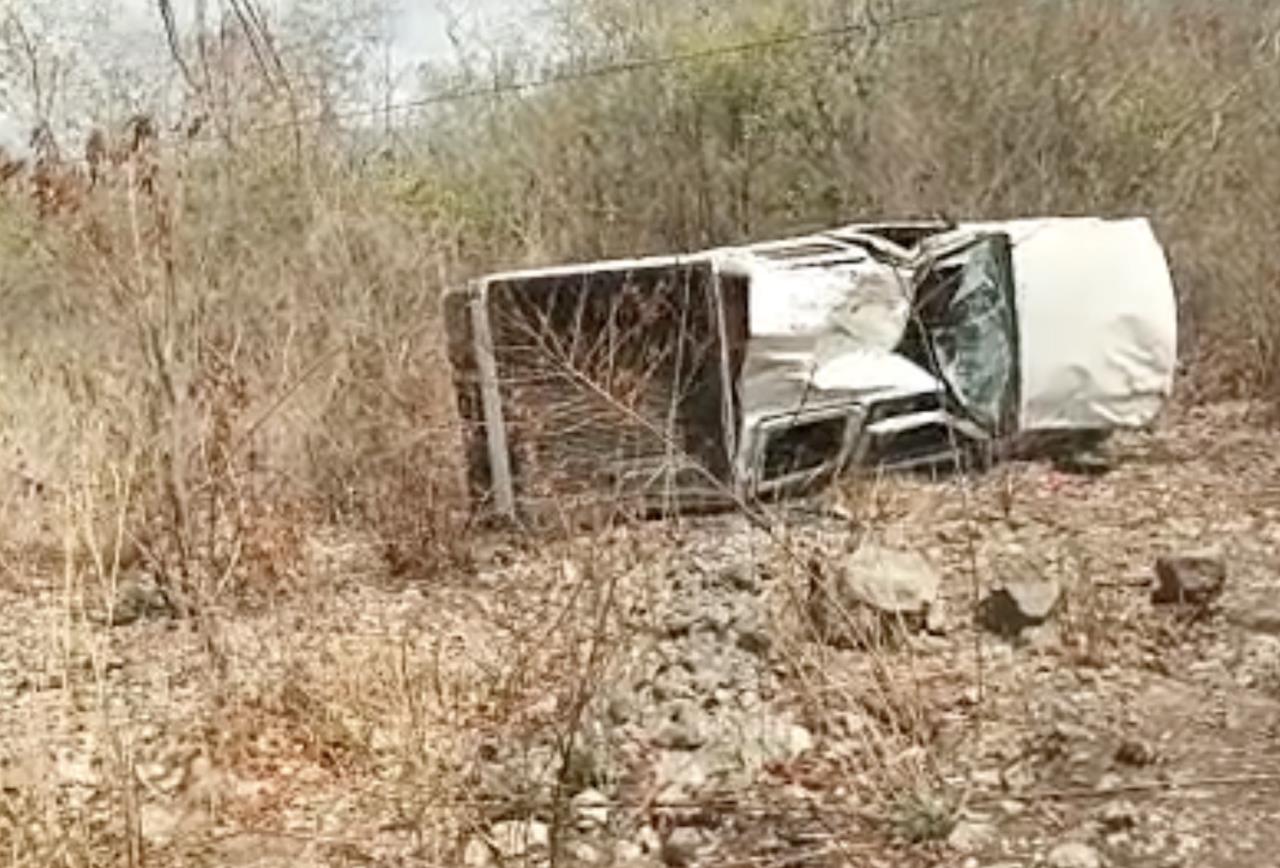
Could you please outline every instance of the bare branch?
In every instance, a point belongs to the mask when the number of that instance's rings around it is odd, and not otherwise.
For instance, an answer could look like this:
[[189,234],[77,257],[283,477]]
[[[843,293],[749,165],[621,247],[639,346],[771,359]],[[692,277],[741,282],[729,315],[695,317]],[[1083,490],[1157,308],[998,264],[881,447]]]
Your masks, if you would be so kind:
[[201,89],[185,60],[181,47],[181,42],[171,0],[157,0],[158,8],[165,30],[166,36],[172,57],[188,85],[193,91],[200,92]]

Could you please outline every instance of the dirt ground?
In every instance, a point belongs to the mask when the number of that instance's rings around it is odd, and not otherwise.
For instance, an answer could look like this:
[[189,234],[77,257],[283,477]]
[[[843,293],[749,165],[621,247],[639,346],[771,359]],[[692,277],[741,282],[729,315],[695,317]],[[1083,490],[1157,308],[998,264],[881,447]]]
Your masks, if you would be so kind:
[[[885,650],[820,649],[786,614],[799,586],[775,577],[776,616],[761,664],[773,674],[759,701],[804,722],[803,743],[743,793],[700,806],[716,817],[687,852],[659,840],[658,802],[631,778],[644,751],[616,758],[605,833],[579,840],[559,864],[1070,866],[1259,866],[1280,852],[1280,516],[1280,455],[1275,434],[1236,404],[1178,411],[1154,434],[1126,435],[1113,443],[1114,469],[1102,477],[1068,475],[1044,463],[1012,464],[971,480],[890,479],[852,484],[823,498],[820,511],[784,510],[785,536],[743,546],[753,532],[721,520],[619,531],[604,537],[541,545],[478,540],[474,571],[415,582],[388,579],[367,547],[340,534],[316,535],[308,588],[247,611],[219,611],[194,623],[153,616],[110,628],[89,617],[106,591],[65,572],[8,578],[0,591],[0,841],[12,864],[405,865],[494,864],[473,842],[511,820],[483,809],[494,757],[558,752],[594,713],[596,694],[635,661],[621,610],[640,613],[671,577],[719,546],[770,563],[842,558],[840,539],[865,529],[881,541],[921,552],[943,572],[943,622]],[[1051,577],[1064,588],[1064,602],[1049,623],[1012,642],[976,628],[972,612],[998,576],[1013,569]],[[1219,549],[1229,569],[1225,593],[1209,607],[1158,606],[1151,599],[1152,568],[1159,555]],[[506,848],[509,864],[541,864],[535,848]]]
[[[1268,864],[1280,841],[1280,661],[1280,460],[1273,434],[1252,426],[1240,407],[1218,407],[1182,415],[1157,436],[1127,438],[1118,445],[1116,470],[1102,479],[1065,478],[1042,466],[1018,468],[1008,517],[996,514],[985,485],[975,494],[977,559],[1021,550],[1058,564],[1069,587],[1066,610],[1037,648],[989,645],[981,714],[982,733],[964,748],[971,775],[973,811],[995,834],[964,859],[941,855],[934,864],[1033,865],[1061,841],[1086,841],[1114,866],[1239,866]],[[1206,610],[1168,610],[1151,604],[1152,567],[1160,554],[1208,549],[1222,550],[1230,572],[1221,600]],[[934,550],[961,571],[965,548],[944,539]],[[943,539],[965,520],[948,504],[934,533]],[[970,635],[943,652],[959,670]],[[960,713],[952,726],[973,725]]]

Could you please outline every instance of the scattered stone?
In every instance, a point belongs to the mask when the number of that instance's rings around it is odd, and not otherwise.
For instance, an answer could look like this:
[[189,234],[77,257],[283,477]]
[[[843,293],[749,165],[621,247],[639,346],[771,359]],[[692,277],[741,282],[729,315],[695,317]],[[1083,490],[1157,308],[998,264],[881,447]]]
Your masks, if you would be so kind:
[[1029,648],[1044,653],[1050,653],[1060,650],[1062,645],[1061,633],[1055,624],[1047,623],[1036,626],[1026,628],[1022,631],[1020,639]]
[[1139,768],[1147,767],[1155,763],[1158,758],[1157,752],[1149,743],[1136,739],[1127,739],[1118,746],[1115,753],[1115,761],[1119,764]]
[[1042,625],[1051,617],[1059,605],[1062,595],[1061,585],[1053,578],[1025,574],[1006,578],[1001,587],[988,596],[981,604],[981,618],[984,626],[996,634],[1012,638],[1021,635],[1024,630]]
[[1217,553],[1211,550],[1159,557],[1155,568],[1157,583],[1152,595],[1153,602],[1157,604],[1180,604],[1205,605],[1222,593],[1227,577],[1226,561]]
[[760,590],[760,579],[757,566],[752,561],[744,561],[727,566],[721,573],[721,577],[728,583],[731,588],[737,591],[754,594]]
[[1058,845],[1048,855],[1046,863],[1049,868],[1103,868],[1103,861],[1101,855],[1093,846],[1080,842],[1069,842]]
[[[769,658],[774,642],[771,602],[762,593],[765,578],[753,555],[727,545],[722,535],[684,546],[663,571],[663,583],[632,614],[646,637],[604,692],[587,707],[584,723],[598,730],[589,741],[593,760],[586,771],[571,774],[570,840],[586,840],[601,849],[601,839],[624,836],[635,846],[618,853],[611,847],[599,850],[600,862],[678,864],[712,841],[707,828],[719,819],[705,802],[712,793],[747,790],[773,763],[789,761],[813,748],[815,736],[775,700],[784,675]],[[496,744],[478,758],[475,789],[496,806],[488,815],[492,822],[511,819],[510,806],[546,800],[554,790],[559,762],[552,745],[541,741],[515,750]],[[613,809],[607,797],[616,785],[639,778],[652,786],[652,808],[661,818],[661,834],[647,825],[636,828],[634,814]],[[528,848],[516,846],[521,834],[497,826],[484,838],[499,863],[510,861],[511,852],[539,848],[545,835],[535,828]],[[663,839],[670,828],[696,830],[677,833],[669,842]],[[536,863],[544,854],[523,854]]]
[[810,615],[824,641],[837,646],[860,646],[874,643],[896,624],[923,628],[931,608],[937,604],[941,581],[939,573],[924,556],[916,552],[867,543],[860,546],[844,566],[815,581],[810,594]]
[[7,757],[0,757],[0,793],[12,795],[35,789],[47,779],[51,772],[47,762],[40,757],[30,754],[25,754],[12,761]]
[[645,849],[640,844],[633,841],[624,840],[616,843],[613,851],[615,864],[628,865],[639,863],[645,858]]
[[504,860],[520,859],[536,852],[546,852],[550,845],[550,831],[547,825],[537,820],[528,821],[508,821],[495,824],[490,831],[490,840],[497,855]]
[[1136,812],[1132,804],[1120,800],[1104,806],[1099,815],[1099,820],[1105,833],[1112,834],[1130,831],[1137,826]]
[[663,843],[662,850],[662,859],[665,864],[674,868],[679,868],[693,864],[706,843],[706,834],[701,830],[692,827],[682,826],[672,830]]
[[137,574],[123,578],[118,585],[113,605],[101,611],[89,613],[92,620],[114,627],[128,626],[144,619],[176,616],[176,609],[166,590],[149,575]]
[[681,801],[695,796],[709,781],[708,763],[705,757],[699,753],[679,752],[670,751],[662,753],[654,764],[655,783],[663,800],[672,801]]
[[847,588],[853,599],[890,614],[923,614],[937,600],[941,581],[938,573],[925,557],[915,552],[863,544],[846,565],[848,580]]
[[492,849],[489,844],[479,837],[471,837],[464,848],[463,863],[468,868],[488,868],[496,863]]
[[813,749],[815,743],[812,733],[805,727],[798,725],[792,725],[787,728],[786,754],[790,757],[798,757]]
[[603,864],[604,858],[600,850],[590,843],[585,841],[574,841],[569,844],[566,850],[571,859],[578,864],[585,865]]
[[954,827],[948,836],[947,841],[949,847],[959,853],[968,855],[982,852],[993,842],[996,836],[996,830],[991,824],[972,820],[961,820]]
[[651,825],[643,825],[637,834],[636,841],[644,854],[658,855],[662,848],[662,841],[657,831]]
[[99,784],[101,779],[94,762],[93,757],[86,753],[76,753],[68,751],[58,756],[55,763],[55,772],[59,783],[63,785],[71,785],[84,787],[90,789],[96,788]]
[[742,650],[750,654],[760,657],[766,656],[773,642],[766,626],[757,622],[738,625],[737,633],[737,646]]
[[610,698],[607,704],[607,715],[610,722],[615,726],[619,727],[631,722],[637,715],[634,701],[630,696],[619,694]]
[[945,636],[950,632],[951,627],[946,608],[938,602],[930,606],[926,615],[924,625],[925,630],[929,635],[938,637]]
[[658,730],[655,741],[658,746],[672,750],[685,751],[693,751],[707,742],[705,715],[693,702],[683,701],[673,705],[667,719]]
[[1174,837],[1174,850],[1177,855],[1179,866],[1187,864],[1187,860],[1193,859],[1204,847],[1205,842],[1203,838],[1189,833],[1176,833]]
[[140,813],[140,826],[143,837],[152,844],[161,845],[167,844],[173,837],[181,822],[181,816],[175,811],[164,805],[153,803],[143,804]]
[[1098,779],[1094,786],[1094,790],[1101,793],[1114,792],[1122,789],[1125,785],[1125,781],[1124,777],[1114,772],[1104,772]]
[[1092,477],[1099,477],[1111,472],[1114,466],[1113,458],[1100,443],[1060,453],[1054,456],[1053,465],[1058,472],[1065,474]]
[[598,790],[588,789],[575,796],[572,801],[576,827],[583,832],[601,829],[608,825],[611,813],[609,799]]

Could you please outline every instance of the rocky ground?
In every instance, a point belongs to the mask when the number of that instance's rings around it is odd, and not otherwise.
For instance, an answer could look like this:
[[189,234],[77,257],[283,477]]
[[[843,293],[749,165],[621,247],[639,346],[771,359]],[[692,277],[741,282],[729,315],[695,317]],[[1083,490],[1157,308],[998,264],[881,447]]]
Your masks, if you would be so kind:
[[[308,588],[245,612],[224,608],[197,622],[171,619],[136,586],[124,595],[69,574],[11,576],[4,585],[0,664],[0,842],[14,864],[423,865],[647,865],[1122,866],[1252,866],[1271,863],[1280,842],[1280,592],[1280,457],[1273,434],[1235,405],[1181,412],[1155,434],[1127,436],[1112,444],[1109,469],[1014,463],[974,480],[889,479],[852,483],[814,503],[781,508],[771,533],[729,517],[629,529],[553,545],[486,539],[471,572],[420,582],[391,582],[364,546],[338,535],[315,541]],[[136,601],[117,627],[93,617],[103,597]]]

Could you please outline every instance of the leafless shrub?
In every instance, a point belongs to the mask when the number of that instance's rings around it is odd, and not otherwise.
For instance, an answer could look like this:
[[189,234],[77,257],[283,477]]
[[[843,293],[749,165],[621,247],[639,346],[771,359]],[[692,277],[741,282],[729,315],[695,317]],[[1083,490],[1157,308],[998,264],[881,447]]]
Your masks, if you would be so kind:
[[[0,423],[21,449],[38,492],[0,468],[1,566],[9,583],[60,565],[81,597],[109,607],[130,571],[153,571],[200,613],[219,704],[205,722],[223,734],[211,749],[219,763],[254,770],[273,761],[253,736],[271,731],[287,751],[338,779],[393,756],[401,777],[379,793],[440,861],[483,815],[466,763],[485,738],[530,743],[553,732],[563,783],[585,735],[581,711],[630,637],[611,583],[655,558],[652,551],[626,552],[605,533],[576,540],[575,567],[558,574],[542,559],[543,605],[488,624],[456,648],[443,628],[378,642],[334,639],[325,656],[250,689],[220,673],[231,652],[219,612],[306,590],[305,545],[326,524],[367,535],[399,578],[446,579],[468,564],[470,542],[452,388],[437,300],[443,287],[504,264],[680,249],[865,217],[927,215],[982,217],[1051,212],[1152,213],[1168,245],[1179,284],[1193,384],[1203,395],[1275,395],[1280,358],[1274,237],[1276,45],[1266,3],[1181,2],[1171,9],[1092,0],[1055,7],[1017,3],[785,50],[710,57],[441,109],[421,136],[432,147],[391,167],[358,167],[336,157],[324,129],[235,140],[235,151],[166,140],[149,117],[91,143],[88,174],[47,140],[33,165],[0,160],[6,320],[0,324]],[[824,767],[787,769],[788,775],[856,782],[908,839],[943,835],[955,808],[941,781],[930,674],[905,645],[849,655],[817,642],[802,605],[813,574],[800,546],[782,532],[757,555],[776,574],[786,669],[815,728],[840,726],[850,750]],[[823,3],[724,4],[691,24],[675,6],[610,3],[568,34],[581,62],[689,52],[835,21]],[[132,857],[127,790],[121,789],[110,831],[50,812],[58,794],[36,788],[0,799],[0,843],[32,864],[118,864]],[[1066,636],[1082,662],[1096,662],[1111,625],[1102,601],[1085,586],[1065,615]],[[611,400],[592,417],[602,427],[641,407],[645,382],[608,381],[609,359],[561,353]],[[873,483],[848,489],[851,529],[888,522],[897,506]],[[230,119],[211,106],[213,129],[239,131],[256,103]],[[267,106],[266,117],[298,117],[288,99]],[[89,635],[81,600],[72,600],[68,620]],[[573,406],[526,423],[562,422]],[[562,821],[564,791],[552,797],[551,816]],[[26,537],[44,547],[44,558],[28,557]]]

